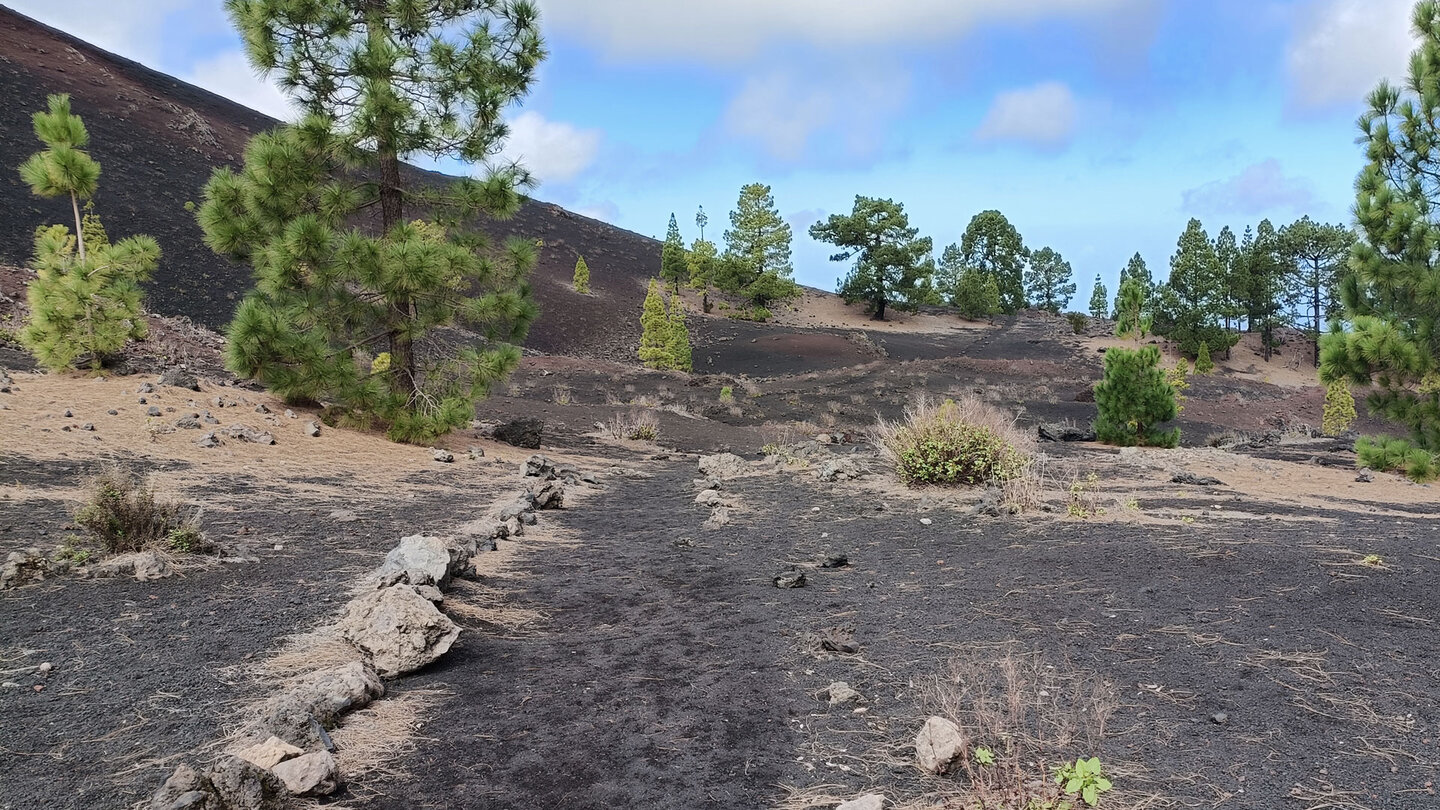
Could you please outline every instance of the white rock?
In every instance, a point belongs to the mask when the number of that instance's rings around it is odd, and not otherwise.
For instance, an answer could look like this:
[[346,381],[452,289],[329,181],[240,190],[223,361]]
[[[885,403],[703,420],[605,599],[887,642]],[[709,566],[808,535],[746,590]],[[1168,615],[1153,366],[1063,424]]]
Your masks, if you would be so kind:
[[294,795],[327,795],[334,792],[339,786],[339,779],[335,760],[329,752],[324,750],[303,755],[277,764],[271,770],[284,783],[287,790]]
[[917,763],[922,770],[937,775],[944,773],[950,765],[962,752],[963,744],[958,726],[953,722],[945,718],[932,715],[926,722],[917,736],[915,741]]
[[882,794],[869,794],[843,803],[837,806],[834,810],[883,810],[886,800]]
[[261,768],[269,770],[286,760],[299,756],[304,753],[299,747],[292,745],[273,735],[265,741],[236,752],[237,756]]
[[385,677],[397,677],[424,667],[448,651],[460,634],[460,628],[411,586],[395,585],[351,600],[337,627],[345,638],[369,655],[377,672]]
[[700,457],[698,462],[700,471],[706,476],[722,480],[743,475],[750,470],[750,465],[742,458],[729,452],[720,454]]
[[453,571],[452,565],[460,561],[452,559],[452,552],[445,538],[423,535],[412,535],[401,539],[398,545],[387,554],[378,574],[381,582],[386,585],[402,580],[416,586],[431,585],[443,588],[448,584]]
[[862,696],[859,692],[848,685],[848,683],[842,681],[832,683],[828,688],[829,703],[833,706],[856,702],[860,700]]
[[714,489],[706,489],[699,493],[694,500],[695,503],[708,507],[715,507],[721,505],[723,501],[722,497],[718,491]]

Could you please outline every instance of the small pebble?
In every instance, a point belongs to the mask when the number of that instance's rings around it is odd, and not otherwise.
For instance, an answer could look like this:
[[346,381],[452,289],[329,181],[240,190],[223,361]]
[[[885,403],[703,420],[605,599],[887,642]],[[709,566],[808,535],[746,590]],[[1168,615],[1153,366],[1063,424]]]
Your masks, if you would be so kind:
[[1228,723],[1228,714],[1223,711],[1218,711],[1211,715],[1210,720],[1217,725],[1222,725]]
[[53,664],[49,662],[43,662],[38,667],[38,671],[42,673],[50,673],[53,669]]
[[145,397],[139,397],[138,399],[138,403],[141,404],[147,404],[147,398]]
[[923,518],[919,521],[922,525],[929,526],[933,524],[933,520],[929,518]]
[[67,408],[63,415],[66,418],[73,418],[73,412]]
[[[112,409],[111,409],[107,411],[108,414],[113,416],[118,415],[118,410]],[[68,416],[68,411],[67,414]]]
[[91,423],[86,423],[82,425],[82,430],[94,432],[96,430],[95,426]]
[[147,410],[147,416],[154,417],[158,417],[162,415],[160,408],[156,406],[150,406]]

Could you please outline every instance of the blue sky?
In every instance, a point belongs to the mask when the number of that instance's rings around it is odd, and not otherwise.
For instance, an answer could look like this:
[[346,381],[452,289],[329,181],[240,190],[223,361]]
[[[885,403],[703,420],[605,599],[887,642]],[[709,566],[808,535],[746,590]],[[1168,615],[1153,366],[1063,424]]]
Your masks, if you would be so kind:
[[[660,235],[674,211],[688,240],[695,236],[694,212],[702,204],[711,217],[706,236],[719,237],[742,183],[772,184],[778,208],[794,227],[796,278],[829,290],[845,271],[805,234],[810,223],[850,208],[855,194],[896,198],[938,249],[957,241],[974,213],[995,207],[1010,217],[1031,247],[1053,246],[1073,264],[1080,289],[1071,307],[1083,308],[1097,272],[1110,289],[1129,256],[1138,250],[1161,279],[1184,223],[1194,215],[1214,234],[1223,224],[1239,230],[1266,217],[1280,226],[1304,215],[1348,224],[1352,182],[1361,162],[1353,125],[1367,92],[1381,77],[1401,78],[1410,47],[1409,0],[739,0],[681,3],[670,0],[540,0],[550,55],[525,106],[513,111],[509,155],[521,157],[543,180],[536,196],[645,234]],[[219,0],[3,0],[18,10],[140,61],[275,114],[284,114],[284,100],[246,66]]]

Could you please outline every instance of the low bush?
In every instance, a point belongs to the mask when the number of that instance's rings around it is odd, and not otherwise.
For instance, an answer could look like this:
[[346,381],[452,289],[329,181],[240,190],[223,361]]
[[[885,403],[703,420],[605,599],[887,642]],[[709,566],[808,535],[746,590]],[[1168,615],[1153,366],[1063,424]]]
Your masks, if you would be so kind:
[[879,444],[903,481],[911,486],[930,485],[979,485],[1010,480],[1023,474],[1033,459],[1033,440],[1015,426],[1013,419],[977,398],[967,397],[960,400],[946,400],[938,405],[922,400],[899,422],[880,422],[875,430]]
[[1322,430],[1325,435],[1335,437],[1346,433],[1357,418],[1355,399],[1346,380],[1340,379],[1327,384],[1322,421]]
[[1164,430],[1158,426],[1175,419],[1178,414],[1175,389],[1160,366],[1160,352],[1154,345],[1133,350],[1116,348],[1106,352],[1104,378],[1095,386],[1095,396],[1098,412],[1095,428],[1099,441],[1112,445],[1174,447],[1178,444],[1180,433],[1178,428]]
[[1074,334],[1082,334],[1089,328],[1090,318],[1085,313],[1069,312],[1064,315],[1072,327]]
[[1423,483],[1433,481],[1440,477],[1440,465],[1435,454],[1407,440],[1382,437],[1360,437],[1355,448],[1360,466],[1383,472],[1401,472],[1414,481]]
[[654,442],[658,437],[660,430],[658,417],[651,411],[637,411],[627,413],[617,413],[607,424],[607,428],[611,436],[618,440]]
[[207,552],[210,548],[198,524],[198,511],[181,503],[160,497],[149,481],[128,470],[116,467],[102,473],[91,481],[89,499],[76,512],[73,519],[76,524],[90,533],[108,553],[127,553],[150,549],[164,549],[187,553]]

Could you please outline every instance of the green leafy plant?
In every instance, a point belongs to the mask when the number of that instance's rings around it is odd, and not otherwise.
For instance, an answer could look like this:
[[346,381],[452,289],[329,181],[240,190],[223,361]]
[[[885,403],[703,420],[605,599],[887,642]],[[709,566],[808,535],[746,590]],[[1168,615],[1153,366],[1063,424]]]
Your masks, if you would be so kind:
[[1084,313],[1072,312],[1067,312],[1065,316],[1075,334],[1082,334],[1089,328],[1090,317]]
[[1360,437],[1355,448],[1360,466],[1383,472],[1402,472],[1416,482],[1431,482],[1440,476],[1440,469],[1435,454],[1404,439],[1380,437]]
[[1384,560],[1382,556],[1377,554],[1368,554],[1361,561],[1363,565],[1374,567],[1382,567],[1384,564]]
[[1177,362],[1175,366],[1165,369],[1165,377],[1167,382],[1173,390],[1177,416],[1184,411],[1185,393],[1191,386],[1188,380],[1189,368],[1188,362],[1182,357]]
[[1068,795],[1078,795],[1087,806],[1094,807],[1098,805],[1102,794],[1112,789],[1112,782],[1104,776],[1102,762],[1096,757],[1078,758],[1073,762],[1060,766],[1056,771],[1055,780]]
[[977,746],[973,754],[975,762],[983,766],[987,766],[995,764],[996,760],[995,754],[990,748],[983,746]]
[[734,401],[734,394],[732,386],[723,386],[720,391],[719,398],[722,403],[729,403]]
[[1069,500],[1067,508],[1067,514],[1072,517],[1087,519],[1098,515],[1103,511],[1098,504],[1098,476],[1095,472],[1091,472],[1082,479],[1078,479],[1071,483],[1069,490]]
[[583,256],[578,257],[575,265],[572,283],[575,291],[580,294],[588,294],[591,292],[590,285],[590,272]]
[[881,446],[892,461],[901,480],[910,485],[979,485],[1010,480],[1024,473],[1033,454],[1029,439],[998,411],[975,397],[946,401],[936,406],[925,401],[911,409],[902,423],[880,422],[876,430]]

